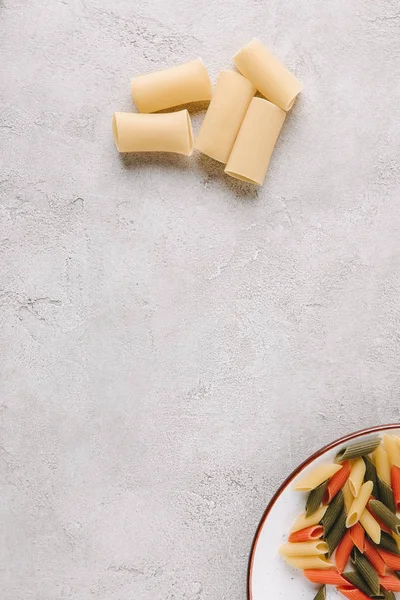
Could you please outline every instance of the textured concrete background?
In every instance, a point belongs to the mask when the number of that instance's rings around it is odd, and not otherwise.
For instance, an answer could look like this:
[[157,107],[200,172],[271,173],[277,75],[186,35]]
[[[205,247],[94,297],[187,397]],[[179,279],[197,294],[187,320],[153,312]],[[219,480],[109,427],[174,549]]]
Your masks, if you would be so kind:
[[[400,297],[400,146],[400,14],[397,0],[289,0],[251,1],[115,0],[109,4],[94,0],[0,0],[0,144],[0,308],[1,366],[0,431],[1,499],[0,580],[2,600],[237,600],[245,599],[245,574],[250,543],[261,513],[277,485],[299,461],[329,440],[361,427],[400,419],[399,401]],[[112,111],[131,109],[129,78],[202,55],[214,82],[220,68],[230,67],[232,54],[255,35],[264,40],[305,81],[305,91],[286,123],[264,187],[257,189],[225,177],[219,164],[200,156],[134,156],[124,161],[115,150],[111,131]],[[197,108],[193,123],[197,130],[203,113]]]

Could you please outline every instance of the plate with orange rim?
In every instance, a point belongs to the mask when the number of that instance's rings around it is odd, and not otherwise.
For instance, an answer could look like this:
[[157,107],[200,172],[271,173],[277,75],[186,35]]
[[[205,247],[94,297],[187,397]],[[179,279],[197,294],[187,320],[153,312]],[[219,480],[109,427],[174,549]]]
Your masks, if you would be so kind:
[[[313,600],[318,587],[307,581],[302,572],[295,569],[286,563],[278,553],[279,546],[286,541],[293,522],[304,511],[305,501],[305,494],[294,491],[293,486],[297,480],[304,476],[307,472],[320,464],[333,461],[340,447],[350,442],[360,441],[381,433],[391,433],[400,437],[400,423],[394,423],[361,430],[340,438],[317,451],[296,468],[282,484],[269,503],[262,517],[255,534],[249,558],[247,584],[248,600],[259,600],[280,599]],[[344,598],[330,585],[327,591],[327,598]]]

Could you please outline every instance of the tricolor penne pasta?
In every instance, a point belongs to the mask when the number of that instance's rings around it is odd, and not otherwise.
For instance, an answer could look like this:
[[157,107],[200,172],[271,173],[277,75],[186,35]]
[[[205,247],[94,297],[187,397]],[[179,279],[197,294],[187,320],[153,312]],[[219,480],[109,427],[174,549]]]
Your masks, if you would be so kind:
[[305,512],[296,519],[286,543],[279,548],[279,552],[289,565],[304,571],[304,576],[311,582],[320,586],[313,596],[313,600],[326,600],[326,586],[335,586],[340,593],[351,600],[369,600],[375,598],[385,600],[395,600],[393,592],[400,591],[400,517],[395,512],[400,509],[400,438],[391,434],[385,434],[382,441],[379,436],[372,436],[339,449],[334,462],[319,465],[296,480],[293,489],[308,493],[305,502]]

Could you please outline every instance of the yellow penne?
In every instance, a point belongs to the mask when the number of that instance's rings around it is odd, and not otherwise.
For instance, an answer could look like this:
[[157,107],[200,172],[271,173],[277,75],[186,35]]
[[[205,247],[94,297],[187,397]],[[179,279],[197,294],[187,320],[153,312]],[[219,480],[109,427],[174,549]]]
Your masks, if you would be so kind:
[[392,531],[392,535],[395,540],[398,547],[400,550],[400,536],[396,534],[396,533]]
[[313,526],[319,524],[326,511],[328,507],[326,506],[321,506],[314,514],[308,517],[307,517],[305,512],[297,518],[290,532],[295,532],[305,528]]
[[323,555],[327,553],[329,549],[327,543],[323,541],[319,540],[310,541],[297,543],[286,543],[280,546],[279,553],[284,557],[303,557],[308,556]]
[[386,451],[383,446],[379,446],[375,451],[373,455],[378,477],[388,485],[391,486],[390,464],[388,455]]
[[367,503],[371,495],[373,488],[373,484],[370,480],[361,486],[358,496],[354,499],[350,508],[346,521],[346,527],[348,528],[353,526],[359,521],[361,516],[365,509]]
[[323,557],[319,556],[309,556],[307,557],[284,557],[286,561],[294,567],[300,569],[304,570],[309,569],[331,569],[334,565],[329,561]]
[[346,513],[347,514],[348,514],[354,499],[350,489],[349,481],[347,480],[342,490],[344,498],[344,502]]
[[358,458],[352,461],[351,471],[349,479],[349,484],[350,490],[354,498],[358,496],[360,489],[362,485],[366,469],[365,463],[362,458]]
[[360,522],[366,532],[375,544],[380,544],[381,536],[381,529],[378,523],[367,509],[364,510],[360,518]]
[[342,468],[342,465],[334,464],[324,464],[318,466],[305,476],[294,484],[294,489],[297,491],[309,492],[317,487],[322,483],[330,478],[337,472]]
[[400,468],[400,447],[398,443],[398,438],[387,434],[384,437],[384,445],[389,458],[389,461],[392,466],[394,465]]

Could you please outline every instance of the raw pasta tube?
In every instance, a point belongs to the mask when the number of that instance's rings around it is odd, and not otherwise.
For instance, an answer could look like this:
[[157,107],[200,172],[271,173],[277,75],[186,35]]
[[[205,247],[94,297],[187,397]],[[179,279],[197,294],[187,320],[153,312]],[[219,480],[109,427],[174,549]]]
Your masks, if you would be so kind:
[[248,79],[252,82],[259,92],[269,100],[278,106],[283,110],[288,111],[291,109],[296,98],[303,88],[302,84],[258,39],[254,39],[239,51],[234,57],[234,62],[239,71]]
[[390,486],[391,482],[390,467],[389,456],[385,450],[382,446],[378,446],[378,447],[373,454],[374,459],[378,477],[385,483]]
[[294,567],[302,570],[309,569],[330,569],[335,566],[332,563],[322,556],[314,556],[294,557],[290,557],[286,556],[282,558],[287,562]]
[[346,522],[346,527],[351,527],[357,523],[360,519],[365,509],[373,488],[373,484],[370,480],[362,485],[356,498],[355,497],[349,511]]
[[239,74],[233,71],[222,71],[220,75],[211,101],[195,143],[195,148],[214,159],[222,163],[227,162],[244,117],[256,90],[250,82]]
[[349,484],[353,497],[357,497],[364,479],[364,476],[366,471],[366,467],[364,462],[362,458],[358,458],[353,461],[349,478]]
[[316,467],[302,478],[294,484],[294,490],[299,491],[307,492],[312,490],[318,487],[322,483],[327,480],[331,477],[343,467],[336,464],[330,463],[332,464],[323,464]]
[[228,175],[246,182],[261,185],[264,181],[272,154],[286,116],[285,112],[270,102],[261,98],[253,97],[240,129],[227,164],[225,170]]
[[149,114],[128,113],[118,112],[114,113],[113,122],[113,132],[118,152],[150,152],[155,151],[172,152],[191,156],[193,149],[193,135],[190,117],[186,109],[175,113],[153,115]]
[[319,524],[321,520],[324,516],[327,510],[327,506],[321,506],[311,517],[306,517],[306,513],[299,516],[296,520],[290,532],[293,533],[312,526]]
[[279,551],[280,555],[284,557],[299,557],[319,555],[325,555],[328,551],[328,546],[326,542],[321,540],[311,541],[296,543],[286,543],[280,546]]
[[131,87],[133,99],[140,112],[151,113],[164,109],[196,101],[209,101],[212,96],[212,85],[204,63],[200,58],[172,68],[135,77],[131,81]]

